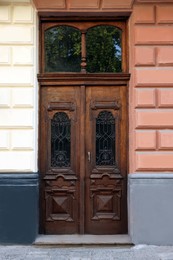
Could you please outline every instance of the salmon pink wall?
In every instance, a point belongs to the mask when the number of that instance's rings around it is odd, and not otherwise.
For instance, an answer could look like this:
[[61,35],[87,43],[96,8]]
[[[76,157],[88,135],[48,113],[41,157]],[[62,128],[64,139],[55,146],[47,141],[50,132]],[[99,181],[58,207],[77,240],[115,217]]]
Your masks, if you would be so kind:
[[130,91],[129,96],[129,124],[130,122],[129,131],[129,173],[140,172],[164,171],[173,172],[173,2],[169,1],[153,1],[139,0],[134,3],[132,15],[129,21],[129,39],[130,61],[130,67],[131,79],[129,87]]
[[117,11],[119,12],[130,11],[132,4],[134,0],[86,0],[50,0],[52,1],[46,0],[33,0],[34,3],[38,11],[51,12],[56,12],[54,11],[63,12],[80,11],[84,12],[88,11],[92,12],[93,10],[94,12],[101,11]]

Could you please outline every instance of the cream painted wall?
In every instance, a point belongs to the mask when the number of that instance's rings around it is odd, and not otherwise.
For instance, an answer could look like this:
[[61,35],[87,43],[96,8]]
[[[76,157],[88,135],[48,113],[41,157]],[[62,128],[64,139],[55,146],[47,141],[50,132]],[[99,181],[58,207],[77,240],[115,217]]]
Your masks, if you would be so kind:
[[37,14],[34,5],[28,0],[1,0],[0,3],[0,172],[37,172],[38,136],[38,91],[37,76],[38,66],[37,57],[38,53],[37,48]]

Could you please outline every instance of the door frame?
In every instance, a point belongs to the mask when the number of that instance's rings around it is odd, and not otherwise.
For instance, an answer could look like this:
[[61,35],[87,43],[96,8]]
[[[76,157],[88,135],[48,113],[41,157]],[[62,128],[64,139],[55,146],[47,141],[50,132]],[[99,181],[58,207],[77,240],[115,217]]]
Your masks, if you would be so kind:
[[[126,101],[128,105],[128,84],[130,78],[130,74],[128,72],[128,60],[127,37],[127,23],[125,19],[118,18],[105,14],[101,13],[101,16],[95,16],[91,16],[88,12],[88,17],[82,15],[75,16],[71,15],[60,17],[40,17],[40,32],[39,39],[40,45],[39,55],[40,73],[38,74],[38,78],[40,89],[40,111],[42,104],[41,89],[50,86],[55,86],[58,88],[66,86],[79,86],[81,93],[81,100],[85,99],[86,86],[101,86],[105,87],[112,86],[126,86],[127,90],[127,99]],[[103,23],[110,25],[119,25],[122,29],[122,63],[123,73],[88,73],[84,72],[76,73],[44,73],[44,43],[43,45],[44,35],[45,25],[50,23],[57,24],[61,23],[66,24],[72,23],[81,21],[82,22]],[[80,149],[81,155],[80,168],[80,172],[85,172],[85,148],[84,131],[80,131]],[[40,185],[40,222],[39,229],[40,233],[44,233],[44,224],[43,213],[44,209],[42,205],[42,200],[43,192],[42,185]],[[39,157],[38,157],[40,177],[40,183],[42,182],[41,165],[42,152],[42,148],[40,135],[40,131],[41,119],[39,115]],[[84,225],[81,218],[80,227],[80,232],[84,234]],[[85,106],[84,101],[82,106],[81,104],[80,115],[82,115],[85,110]],[[84,118],[81,122],[81,129],[84,130],[85,125]],[[83,187],[81,184],[80,188],[80,192],[83,192]],[[128,147],[127,149],[127,153],[126,157],[128,158]],[[128,132],[128,121],[127,123],[127,134]],[[80,205],[82,211],[84,206]],[[128,160],[127,163],[128,166]]]

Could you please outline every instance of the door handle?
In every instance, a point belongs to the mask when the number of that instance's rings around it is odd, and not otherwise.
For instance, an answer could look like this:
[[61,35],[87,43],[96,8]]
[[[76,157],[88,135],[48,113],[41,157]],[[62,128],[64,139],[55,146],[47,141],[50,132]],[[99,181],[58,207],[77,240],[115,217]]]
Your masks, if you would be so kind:
[[91,154],[92,153],[88,152],[88,161],[91,162]]

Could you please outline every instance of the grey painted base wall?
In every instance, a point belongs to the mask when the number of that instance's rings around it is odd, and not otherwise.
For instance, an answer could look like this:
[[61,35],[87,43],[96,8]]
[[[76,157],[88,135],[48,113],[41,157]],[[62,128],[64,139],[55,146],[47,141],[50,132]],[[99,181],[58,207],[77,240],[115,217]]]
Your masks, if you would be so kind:
[[128,200],[129,228],[129,233],[134,244],[141,244],[164,245],[173,245],[173,174],[158,174],[156,173],[148,174],[130,174],[128,182]]
[[35,239],[38,233],[38,208],[39,210],[38,201],[38,174],[27,173],[23,174],[22,173],[16,174],[11,173],[9,174],[0,174],[0,244],[31,244]]
[[[128,175],[128,206],[129,228],[129,233],[134,244],[172,245],[173,245],[173,174],[159,174],[155,173],[149,174],[135,174],[137,173]],[[11,174],[0,174],[0,244],[30,244],[34,242],[38,234],[38,225],[39,219],[38,215],[39,209],[39,187],[38,174],[25,173]]]

